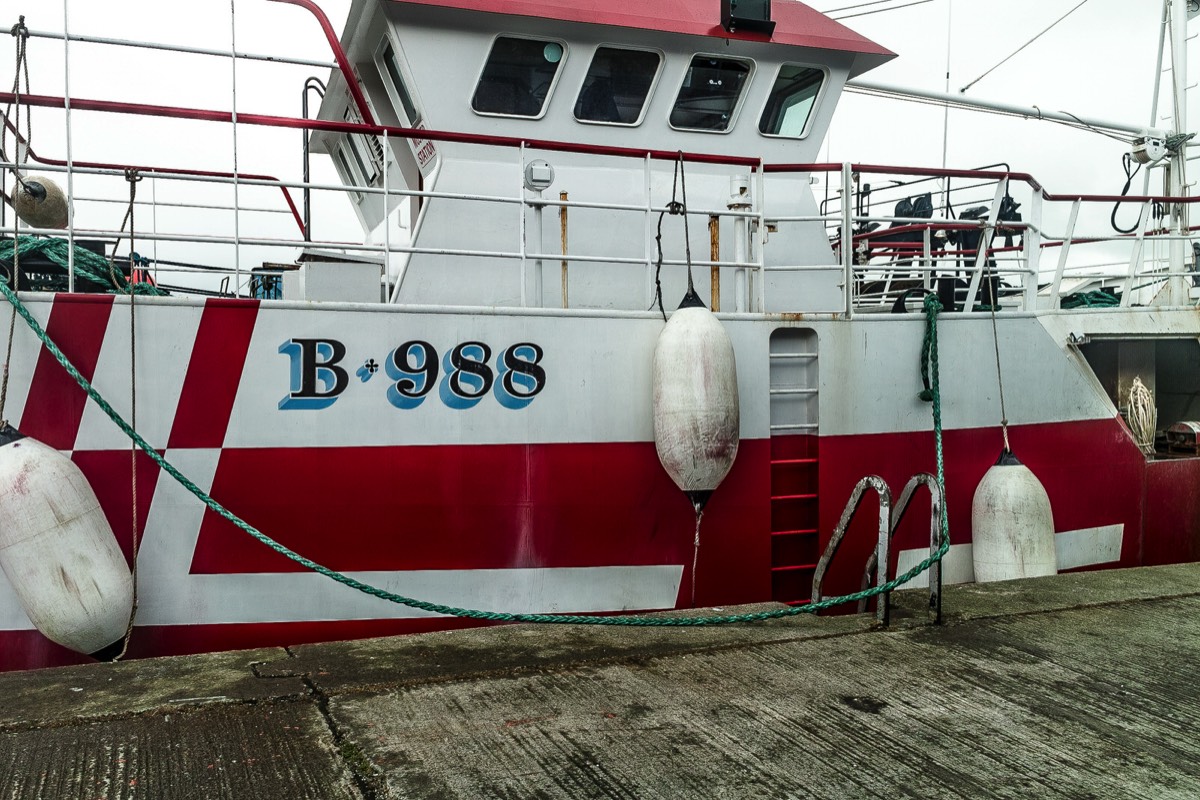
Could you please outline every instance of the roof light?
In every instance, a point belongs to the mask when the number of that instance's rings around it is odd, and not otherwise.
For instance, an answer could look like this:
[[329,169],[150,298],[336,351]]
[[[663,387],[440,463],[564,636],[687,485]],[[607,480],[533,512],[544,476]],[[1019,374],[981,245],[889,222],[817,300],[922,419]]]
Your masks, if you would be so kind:
[[771,18],[771,0],[721,0],[721,18],[722,26],[732,33],[738,30],[760,32],[770,36],[774,31],[775,23]]

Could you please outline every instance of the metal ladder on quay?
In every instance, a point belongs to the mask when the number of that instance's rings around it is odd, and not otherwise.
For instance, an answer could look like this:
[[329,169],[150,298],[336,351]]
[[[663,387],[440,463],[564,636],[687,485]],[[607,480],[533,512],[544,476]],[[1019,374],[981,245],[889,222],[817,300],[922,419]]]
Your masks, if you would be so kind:
[[[931,500],[929,556],[934,556],[941,546],[941,522],[944,505],[944,495],[936,477],[928,473],[918,473],[908,481],[894,506],[890,487],[882,478],[873,475],[862,478],[856,485],[844,509],[838,524],[815,568],[812,587],[812,602],[819,602],[823,595],[823,581],[830,564],[838,551],[867,492],[873,490],[878,497],[879,507],[876,545],[863,570],[861,590],[866,590],[874,577],[875,586],[880,587],[887,583],[891,542],[917,490],[923,486],[929,489]],[[941,590],[942,586],[941,563],[935,560],[928,569],[929,610],[936,625],[942,622]],[[876,617],[880,624],[886,626],[890,620],[890,592],[877,596]],[[868,600],[859,600],[858,613],[867,611]]]

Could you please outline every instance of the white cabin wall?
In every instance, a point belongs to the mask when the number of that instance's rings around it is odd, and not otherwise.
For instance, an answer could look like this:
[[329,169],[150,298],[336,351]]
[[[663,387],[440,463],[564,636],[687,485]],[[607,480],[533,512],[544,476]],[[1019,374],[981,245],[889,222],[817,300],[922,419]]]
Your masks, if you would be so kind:
[[[847,54],[767,44],[465,12],[432,7],[385,4],[379,12],[363,17],[348,45],[379,119],[394,124],[398,121],[372,58],[386,30],[385,13],[415,82],[410,89],[421,106],[429,128],[622,147],[745,155],[771,162],[805,163],[815,161],[853,59]],[[532,260],[527,259],[523,291],[521,260],[415,254],[408,263],[401,302],[424,303],[561,306],[561,265],[557,258],[543,263],[542,297],[535,297]],[[563,41],[566,53],[541,119],[477,115],[469,104],[495,35],[508,33]],[[640,126],[581,124],[571,113],[594,51],[600,45],[639,47],[663,52],[665,59]],[[756,64],[730,133],[675,131],[666,123],[684,73],[695,53],[749,58]],[[434,198],[414,238],[415,246],[433,249],[520,252],[521,216],[516,205]],[[543,157],[555,167],[555,183],[543,195],[554,202],[566,190],[573,201],[645,205],[645,160],[526,150],[525,161]],[[425,189],[509,197],[523,194],[519,150],[439,143],[436,181],[426,181]],[[654,260],[655,213],[570,208],[569,253]],[[758,132],[758,121],[781,62],[812,64],[829,71],[804,139],[767,138]],[[646,264],[570,264],[570,306],[627,309],[647,308],[653,295],[653,269]],[[840,305],[839,273],[832,269],[821,272],[781,272],[768,274],[766,310],[795,311],[836,310]],[[835,265],[823,225],[816,223],[785,223],[769,238],[764,252],[767,265]],[[724,210],[729,196],[729,178],[750,169],[687,163],[688,201],[692,210]],[[815,215],[817,210],[806,176],[771,175],[764,188],[767,216]],[[561,233],[557,207],[544,210],[542,242],[535,241],[535,210],[525,211],[526,252],[560,253]],[[663,160],[652,164],[651,193],[654,206],[665,204],[671,197],[673,163]],[[709,235],[706,215],[690,217],[692,259],[709,259]],[[684,267],[666,267],[663,274],[665,306],[676,305],[687,282]],[[664,251],[667,259],[684,257],[680,217],[664,220]],[[733,220],[722,219],[722,260],[733,260]],[[733,270],[722,269],[722,310],[733,310]],[[390,174],[395,186],[413,183],[415,161]],[[702,297],[709,301],[709,270],[700,267],[694,276]],[[380,217],[359,207],[365,227]],[[381,200],[363,198],[369,208],[379,208]],[[393,142],[392,153],[412,155]]]

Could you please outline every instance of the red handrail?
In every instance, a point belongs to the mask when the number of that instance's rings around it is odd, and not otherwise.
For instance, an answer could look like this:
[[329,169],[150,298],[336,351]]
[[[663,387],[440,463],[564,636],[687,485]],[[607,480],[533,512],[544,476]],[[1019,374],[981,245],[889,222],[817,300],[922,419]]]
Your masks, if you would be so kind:
[[[14,133],[19,143],[24,144],[29,157],[43,164],[64,167],[72,166],[96,169],[131,170],[148,173],[201,176],[205,177],[244,178],[255,180],[263,180],[278,181],[278,178],[268,175],[214,171],[185,168],[169,168],[117,163],[97,162],[73,160],[69,165],[67,161],[40,155],[32,149],[12,123],[5,116],[4,123],[6,128]],[[280,186],[283,196],[303,236],[306,234],[306,227],[297,207],[292,198],[288,187]]]
[[313,14],[322,28],[351,94],[365,124],[374,125],[375,121],[366,98],[363,94],[352,66],[328,18],[321,8],[310,0],[272,0],[276,2],[282,2],[300,6]]
[[[536,149],[641,158],[647,156],[658,159],[673,160],[680,156],[691,162],[736,165],[757,168],[761,163],[759,159],[711,154],[571,143],[562,141],[451,132],[326,120],[308,120],[299,118],[238,112],[236,121],[241,124],[347,133],[417,138],[460,143],[517,147],[523,145]],[[232,112],[182,107],[72,98],[70,102],[72,111],[97,111],[204,121],[230,123],[234,121]],[[62,97],[43,95],[21,95],[20,101],[31,106],[55,108],[63,108],[65,103]],[[0,104],[16,99],[11,92],[0,92]]]

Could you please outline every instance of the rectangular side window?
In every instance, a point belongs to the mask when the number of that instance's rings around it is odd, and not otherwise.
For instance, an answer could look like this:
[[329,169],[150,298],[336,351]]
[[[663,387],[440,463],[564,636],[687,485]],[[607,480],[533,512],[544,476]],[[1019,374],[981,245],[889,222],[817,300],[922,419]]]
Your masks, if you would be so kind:
[[[380,172],[383,161],[383,153],[376,137],[370,137],[360,134],[348,134],[347,138],[350,144],[350,152],[357,166],[364,185],[373,185]],[[344,121],[358,124],[362,121],[355,112],[348,107],[344,114]]]
[[[363,177],[351,164],[346,152],[349,147],[349,143],[343,143],[336,148],[335,157],[344,181],[348,185],[363,185]],[[361,200],[363,196],[361,192],[352,191],[348,193],[353,200],[357,202]]]
[[477,113],[533,117],[541,115],[562,61],[565,50],[560,42],[500,36],[495,40],[472,99],[472,107]]
[[824,72],[816,68],[792,64],[786,64],[781,67],[760,120],[760,130],[763,134],[799,138],[804,134],[824,78]]
[[377,59],[377,63],[385,80],[385,85],[393,102],[397,104],[408,127],[416,127],[422,122],[422,117],[403,78],[397,55],[390,41],[386,37]]
[[721,132],[728,130],[732,126],[734,113],[751,71],[750,65],[743,61],[704,55],[695,55],[686,73],[669,120],[673,128]]
[[661,63],[661,56],[655,52],[607,47],[598,47],[590,65],[574,110],[575,118],[581,121],[635,125],[639,122]]

